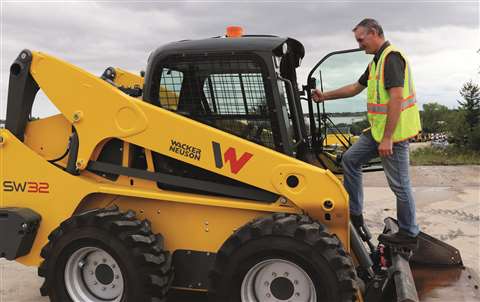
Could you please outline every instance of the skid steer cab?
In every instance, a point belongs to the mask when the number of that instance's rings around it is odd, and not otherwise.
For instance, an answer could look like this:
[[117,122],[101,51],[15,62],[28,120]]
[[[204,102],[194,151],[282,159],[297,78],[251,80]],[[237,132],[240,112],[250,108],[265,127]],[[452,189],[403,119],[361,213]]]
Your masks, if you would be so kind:
[[[374,246],[366,226],[356,229],[350,225],[347,195],[340,181],[342,151],[349,147],[350,138],[339,138],[343,148],[333,148],[324,142],[334,125],[326,111],[310,101],[310,90],[322,83],[320,62],[310,74],[305,85],[299,91],[296,72],[304,55],[303,45],[294,39],[260,35],[249,36],[233,30],[227,36],[170,43],[150,53],[145,74],[137,75],[118,68],[107,68],[101,78],[45,53],[23,50],[11,66],[5,129],[0,130],[0,178],[1,182],[0,235],[0,256],[31,266],[38,266],[38,274],[45,280],[40,292],[54,301],[100,302],[175,301],[175,292],[193,292],[212,301],[262,302],[267,301],[418,301],[408,260],[439,265],[462,265],[459,251],[423,234],[415,255],[398,247]],[[40,89],[59,111],[56,115],[37,119],[32,117],[32,106]],[[397,230],[395,220],[387,219],[385,233]],[[344,52],[359,54],[358,49]]]

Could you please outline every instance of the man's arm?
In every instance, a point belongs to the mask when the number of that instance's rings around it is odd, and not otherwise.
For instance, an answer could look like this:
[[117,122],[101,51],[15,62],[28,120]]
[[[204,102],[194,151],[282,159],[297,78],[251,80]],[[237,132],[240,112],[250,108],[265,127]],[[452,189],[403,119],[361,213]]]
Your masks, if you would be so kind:
[[312,96],[314,101],[319,102],[330,100],[338,99],[342,98],[346,98],[354,96],[358,94],[366,88],[366,87],[362,85],[357,82],[350,84],[340,88],[322,93],[321,91],[317,89],[313,91]]
[[401,111],[402,97],[403,87],[393,87],[387,90],[390,96],[390,100],[387,105],[387,120],[384,131],[384,135],[382,140],[378,147],[379,155],[383,157],[393,155],[393,142],[392,137],[396,127]]

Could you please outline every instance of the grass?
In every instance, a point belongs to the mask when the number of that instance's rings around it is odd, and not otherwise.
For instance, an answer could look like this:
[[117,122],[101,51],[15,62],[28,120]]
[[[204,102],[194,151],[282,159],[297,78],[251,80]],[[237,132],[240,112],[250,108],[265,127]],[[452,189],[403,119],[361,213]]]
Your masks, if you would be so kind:
[[443,149],[432,147],[427,147],[418,149],[410,152],[410,160],[412,165],[480,165],[480,151],[476,151],[458,147],[454,146],[449,146]]

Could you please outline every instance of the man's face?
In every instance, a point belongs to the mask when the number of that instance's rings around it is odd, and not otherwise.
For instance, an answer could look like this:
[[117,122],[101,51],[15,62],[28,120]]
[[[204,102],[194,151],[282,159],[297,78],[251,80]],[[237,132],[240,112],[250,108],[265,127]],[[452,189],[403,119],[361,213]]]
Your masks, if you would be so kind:
[[364,50],[366,54],[373,54],[377,51],[376,46],[377,43],[375,43],[376,34],[373,32],[368,32],[366,28],[362,27],[358,27],[355,31],[354,34],[360,48]]

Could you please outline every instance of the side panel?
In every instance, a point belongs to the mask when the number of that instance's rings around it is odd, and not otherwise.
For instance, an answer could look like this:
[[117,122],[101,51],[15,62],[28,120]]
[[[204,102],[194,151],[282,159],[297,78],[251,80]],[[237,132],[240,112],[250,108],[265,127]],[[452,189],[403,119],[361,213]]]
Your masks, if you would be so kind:
[[[135,210],[139,219],[147,219],[151,221],[154,233],[159,232],[164,236],[166,249],[170,251],[181,250],[191,250],[216,253],[223,243],[237,229],[257,217],[269,214],[265,211],[222,207],[214,207],[205,205],[146,199],[124,197],[120,197],[115,200],[115,204],[124,210],[131,209]],[[295,212],[287,208],[286,210],[290,212]]]
[[0,132],[3,142],[0,146],[0,187],[0,207],[20,207],[29,208],[41,215],[42,219],[37,235],[30,254],[17,259],[21,263],[34,266],[40,263],[40,250],[47,242],[48,235],[63,221],[70,217],[83,197],[96,190],[96,184],[85,179],[68,174],[48,162],[23,144],[7,130],[1,129]]

